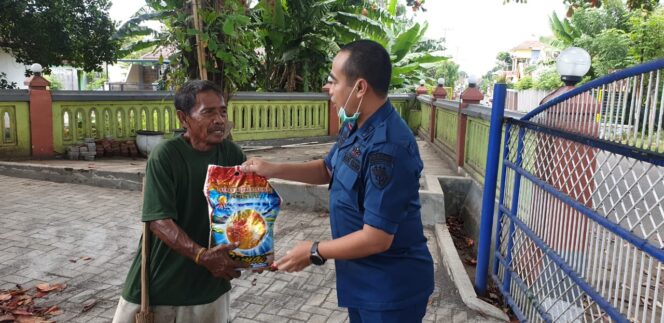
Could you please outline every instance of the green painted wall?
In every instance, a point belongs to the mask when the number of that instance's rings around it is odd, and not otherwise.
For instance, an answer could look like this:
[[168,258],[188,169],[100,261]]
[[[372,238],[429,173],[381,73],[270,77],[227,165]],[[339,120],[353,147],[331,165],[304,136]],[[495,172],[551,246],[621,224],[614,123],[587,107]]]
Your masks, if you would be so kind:
[[328,101],[292,101],[288,100],[278,101],[251,101],[237,100],[229,102],[228,119],[234,122],[233,139],[237,141],[303,137],[324,136],[328,134]]
[[31,155],[30,121],[29,120],[29,106],[28,102],[0,102],[0,129],[2,129],[0,140],[0,157],[26,157]]
[[413,109],[411,109],[408,113],[408,117],[407,122],[410,129],[415,133],[417,133],[418,128],[420,128],[421,124],[421,110]]
[[458,126],[458,117],[457,112],[441,108],[436,108],[436,133],[435,137],[439,142],[443,144],[452,151],[456,151],[457,132]]
[[65,146],[81,142],[86,138],[104,139],[108,137],[118,140],[134,140],[136,130],[145,130],[164,131],[169,137],[173,129],[180,128],[172,101],[168,100],[153,100],[151,101],[58,101],[53,103],[53,128],[54,148],[57,153],[64,153]]

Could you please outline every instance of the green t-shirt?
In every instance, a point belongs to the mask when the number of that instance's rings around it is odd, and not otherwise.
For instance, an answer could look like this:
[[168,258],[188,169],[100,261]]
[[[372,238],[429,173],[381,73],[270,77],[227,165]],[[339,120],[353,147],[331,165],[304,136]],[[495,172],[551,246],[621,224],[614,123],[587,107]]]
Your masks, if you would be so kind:
[[[208,164],[226,166],[238,165],[246,160],[244,153],[236,144],[228,140],[206,152],[197,151],[181,136],[161,142],[152,152],[147,162],[142,217],[143,222],[171,218],[187,233],[191,239],[202,246],[207,246],[209,238],[209,218],[206,199],[203,190]],[[182,306],[208,304],[230,290],[230,282],[222,279],[214,278],[206,268],[195,264],[192,260],[177,253],[155,236],[151,234],[149,288],[151,305],[165,305]],[[139,241],[138,252],[128,273],[122,295],[125,300],[136,304],[140,304],[140,282],[141,250]]]

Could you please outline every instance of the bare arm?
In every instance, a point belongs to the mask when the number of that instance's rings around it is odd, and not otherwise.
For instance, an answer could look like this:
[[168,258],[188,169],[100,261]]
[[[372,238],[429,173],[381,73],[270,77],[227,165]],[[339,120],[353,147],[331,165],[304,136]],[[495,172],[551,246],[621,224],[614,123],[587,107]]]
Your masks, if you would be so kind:
[[323,160],[317,160],[301,163],[273,163],[254,158],[251,158],[242,164],[241,169],[245,172],[254,172],[260,175],[270,178],[275,178],[317,185],[330,183],[331,175]]
[[198,263],[208,269],[214,276],[228,280],[239,277],[241,273],[234,269],[247,267],[248,265],[241,262],[232,260],[228,255],[228,251],[233,249],[237,246],[231,245],[222,245],[210,249],[206,249],[196,243],[171,219],[163,219],[150,222],[150,231],[152,232],[169,247],[178,253],[195,261],[197,256],[202,248],[205,249],[199,256]]
[[320,242],[318,247],[320,255],[327,259],[341,259],[345,260],[356,259],[365,257],[383,252],[389,249],[395,236],[365,224],[362,229],[337,239]]
[[[342,259],[346,260],[362,258],[388,250],[392,243],[394,236],[383,231],[365,224],[362,229],[337,239],[320,242],[318,246],[319,254],[326,259]],[[278,269],[290,272],[299,271],[310,265],[310,249],[312,245],[313,241],[304,241],[299,243],[282,258],[276,261],[275,264]]]

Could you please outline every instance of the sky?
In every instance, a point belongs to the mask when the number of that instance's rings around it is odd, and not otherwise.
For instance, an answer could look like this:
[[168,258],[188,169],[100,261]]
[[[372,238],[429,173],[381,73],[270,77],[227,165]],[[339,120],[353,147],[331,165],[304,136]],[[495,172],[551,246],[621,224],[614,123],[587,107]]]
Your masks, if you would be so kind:
[[429,25],[426,36],[430,38],[445,38],[447,50],[445,55],[452,57],[453,61],[460,65],[460,69],[470,74],[481,76],[494,67],[496,55],[502,51],[507,51],[524,41],[531,40],[538,40],[540,36],[547,36],[552,34],[549,25],[548,18],[553,11],[557,12],[559,17],[564,15],[566,11],[562,0],[528,0],[526,4],[516,3],[503,4],[503,0],[427,0],[424,5],[428,12],[418,12],[416,21],[427,21]]
[[[508,51],[522,42],[528,40],[537,40],[541,36],[551,35],[548,19],[549,14],[556,11],[560,17],[566,12],[562,0],[530,0],[525,4],[515,3],[503,4],[503,0],[427,0],[424,6],[428,12],[418,12],[415,20],[420,21],[427,21],[429,25],[426,36],[430,38],[445,38],[447,50],[444,55],[451,57],[460,67],[462,71],[480,76],[484,74],[494,66],[496,54],[501,51]],[[112,6],[109,12],[112,19],[118,21],[125,21],[144,4],[144,0],[112,0]]]

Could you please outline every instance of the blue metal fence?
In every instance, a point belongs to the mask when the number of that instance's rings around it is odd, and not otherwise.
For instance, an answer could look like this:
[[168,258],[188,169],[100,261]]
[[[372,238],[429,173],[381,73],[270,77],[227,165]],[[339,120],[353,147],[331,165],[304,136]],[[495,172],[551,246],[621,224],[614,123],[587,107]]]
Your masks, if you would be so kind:
[[[621,71],[585,84],[550,101],[520,119],[506,118],[501,186],[495,242],[495,261],[491,275],[520,321],[569,322],[606,321],[663,322],[664,284],[664,82],[664,60],[658,60]],[[479,249],[488,244],[491,234],[493,197],[485,195],[483,226]],[[488,254],[479,253],[476,288],[481,292],[487,285],[479,278],[488,261]],[[501,136],[493,136],[489,145],[499,147]],[[487,166],[498,163],[489,156]]]

